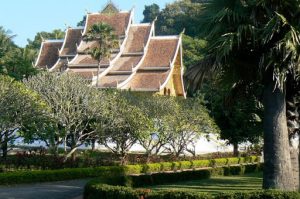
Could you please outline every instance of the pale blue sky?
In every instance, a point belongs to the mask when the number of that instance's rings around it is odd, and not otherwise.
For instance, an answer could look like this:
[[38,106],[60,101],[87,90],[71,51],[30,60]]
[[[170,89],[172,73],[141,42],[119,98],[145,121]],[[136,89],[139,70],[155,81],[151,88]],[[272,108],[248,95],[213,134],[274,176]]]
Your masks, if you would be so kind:
[[[51,31],[58,28],[65,29],[66,25],[71,26],[76,26],[77,22],[81,20],[86,11],[93,12],[101,10],[107,2],[107,0],[8,0],[1,2],[0,11],[0,26],[3,26],[6,30],[10,30],[12,33],[17,35],[14,40],[17,45],[24,47],[27,43],[27,38],[33,39],[36,33],[42,31]],[[113,2],[122,10],[129,10],[135,5],[135,21],[138,22],[143,19],[143,14],[144,6],[154,3],[158,4],[162,9],[167,3],[174,2],[174,0],[145,0],[147,1],[139,0],[114,0]]]

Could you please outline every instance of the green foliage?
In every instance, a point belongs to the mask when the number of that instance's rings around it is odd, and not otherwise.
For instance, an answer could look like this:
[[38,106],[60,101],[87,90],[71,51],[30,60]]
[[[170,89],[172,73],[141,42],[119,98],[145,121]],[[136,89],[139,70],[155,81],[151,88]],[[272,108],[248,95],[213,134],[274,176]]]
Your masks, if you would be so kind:
[[27,136],[25,132],[28,130],[34,130],[35,124],[39,122],[43,117],[45,113],[43,109],[44,105],[43,101],[32,91],[26,88],[22,83],[18,82],[11,78],[7,76],[0,75],[0,134],[0,146],[3,151],[3,156],[5,157],[7,153],[9,143],[13,143],[14,140],[21,136],[25,137]]
[[35,171],[23,171],[3,173],[0,173],[0,184],[3,185],[13,184],[32,183],[42,182],[59,181],[77,179],[83,178],[100,177],[110,176],[111,177],[124,175],[124,167],[100,167],[98,168],[79,168],[67,169],[57,170]]
[[220,194],[214,198],[217,199],[263,199],[261,198],[270,199],[296,199],[300,197],[300,194],[296,192],[289,192],[271,191],[262,191],[258,192],[244,192],[226,193]]
[[211,164],[212,161],[208,160],[196,160],[192,161],[192,168],[199,168],[208,167],[212,166],[212,162]]
[[103,22],[92,25],[87,32],[82,38],[86,41],[96,41],[98,45],[97,46],[90,49],[88,49],[88,53],[96,60],[100,61],[102,59],[109,59],[111,55],[111,51],[119,46],[119,43],[116,35],[115,34],[114,29],[109,25]]
[[39,32],[36,34],[33,40],[27,39],[28,43],[26,47],[27,48],[35,51],[35,53],[36,57],[41,46],[42,41],[49,39],[64,39],[65,35],[65,31],[64,31],[60,29],[56,29],[51,32],[44,32],[46,31]]
[[241,162],[241,158],[228,158],[227,160],[229,161],[227,163],[230,165],[239,164],[243,163]]
[[102,184],[87,184],[84,191],[84,199],[99,199],[97,198],[106,199],[139,199],[139,193],[130,188],[126,187],[118,186],[114,186]]
[[205,100],[206,106],[210,111],[210,115],[215,119],[215,121],[220,128],[220,138],[228,141],[228,144],[235,144],[237,145],[244,142],[250,142],[254,144],[259,143],[263,130],[262,122],[263,114],[263,107],[259,100],[259,94],[261,91],[260,87],[256,85],[247,85],[243,83],[232,83],[232,79],[227,77],[229,76],[224,74],[223,75],[217,76],[204,84],[201,90]]
[[[184,192],[186,191],[152,191],[149,189],[131,189],[134,187],[150,186],[168,183],[176,183],[180,181],[197,180],[207,179],[216,174],[237,175],[244,174],[245,168],[250,165],[238,167],[236,166],[232,167],[209,169],[194,171],[188,171],[169,173],[157,173],[150,175],[139,175],[120,177],[102,180],[93,180],[86,185],[84,192],[84,198],[88,199],[91,198],[107,198],[112,199],[122,197],[135,198],[141,196],[146,199],[149,198],[157,199],[155,198],[168,199],[175,198],[182,199],[180,198],[195,199],[225,199],[234,199],[236,198],[241,199],[243,198],[248,199],[249,195],[255,196],[253,199],[259,198],[266,195],[268,199],[281,199],[282,196],[287,199],[294,199],[295,196],[299,197],[299,193],[283,193],[275,192],[277,193],[264,192],[246,193],[225,193],[214,196],[206,193],[200,193],[192,191]],[[119,186],[112,186],[117,185]]]
[[143,171],[141,172],[146,173],[154,173],[159,172],[161,171],[161,167],[162,167],[160,163],[154,163],[150,164],[147,164],[143,165]]
[[163,184],[168,183],[172,183],[180,181],[186,181],[198,179],[206,179],[210,178],[211,174],[209,170],[196,170],[192,171],[184,171],[168,173],[155,173],[150,175],[132,176],[128,176],[126,180],[130,182],[125,184],[129,184],[133,187],[137,187],[155,185]]
[[56,154],[58,146],[64,142],[72,149],[67,156],[71,155],[75,152],[76,148],[80,146],[96,136],[95,130],[93,127],[94,122],[99,121],[104,111],[103,108],[103,104],[108,100],[104,100],[105,94],[97,90],[96,88],[88,86],[88,82],[80,77],[73,74],[67,73],[60,75],[53,73],[41,73],[24,81],[27,87],[37,92],[44,101],[50,112],[45,120],[40,122],[39,131],[27,132],[32,134],[29,140],[33,140],[36,139],[44,141],[47,146],[54,150]]
[[14,36],[9,34],[9,32],[4,30],[4,28],[0,26],[0,74],[3,74],[8,75],[15,78],[15,79],[20,80],[31,75],[35,74],[36,72],[32,65],[32,61],[34,60],[35,54],[33,51],[27,48],[20,48],[14,44],[13,40],[12,40]]
[[157,16],[158,16],[160,11],[160,7],[156,4],[155,3],[151,5],[148,5],[150,6],[145,5],[145,8],[143,12],[144,18],[142,21],[142,23],[150,23],[154,21]]
[[184,65],[187,69],[192,67],[198,63],[198,62],[204,58],[204,52],[206,45],[206,41],[202,39],[194,38],[184,34],[183,37],[183,49],[184,49],[183,53],[183,57]]
[[228,163],[228,159],[226,158],[221,158],[219,159],[213,159],[212,161],[212,165],[213,167],[227,165]]
[[127,165],[123,167],[125,168],[124,169],[126,174],[138,174],[142,173],[143,169],[143,166],[141,165]]
[[[137,142],[138,138],[151,129],[151,121],[144,113],[139,107],[131,103],[135,98],[131,93],[127,92],[117,91],[113,90],[111,91],[107,91],[105,96],[109,98],[105,108],[109,111],[104,115],[105,119],[102,123],[96,125],[98,132],[99,138],[99,142],[103,144],[114,153],[120,155],[121,159],[121,164],[125,164],[125,157],[128,152],[133,145]],[[111,146],[111,142],[115,144],[115,146]]]
[[164,162],[160,163],[161,167],[161,171],[171,171],[173,167],[173,163],[171,162]]
[[181,160],[180,165],[181,170],[192,169],[193,167],[193,161],[182,161]]
[[146,197],[148,199],[184,199],[210,199],[214,198],[209,194],[199,193],[194,192],[190,192],[172,191],[157,191],[159,192],[154,192],[148,195],[150,196]]
[[157,34],[170,35],[179,34],[184,28],[187,35],[194,37],[199,33],[202,27],[194,24],[199,24],[200,19],[199,17],[203,7],[202,3],[192,2],[189,0],[182,0],[169,4],[167,4],[165,8],[159,13],[157,23]]

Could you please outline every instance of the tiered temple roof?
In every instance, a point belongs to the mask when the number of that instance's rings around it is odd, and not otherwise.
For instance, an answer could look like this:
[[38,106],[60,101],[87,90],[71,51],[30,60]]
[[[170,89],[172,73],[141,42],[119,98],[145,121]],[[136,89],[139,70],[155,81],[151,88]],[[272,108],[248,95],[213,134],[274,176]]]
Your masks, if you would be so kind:
[[[108,5],[102,12],[98,13],[88,14],[86,18],[86,23],[84,28],[67,28],[64,41],[45,41],[43,43],[35,66],[52,71],[70,72],[75,73],[90,80],[94,86],[101,88],[115,88],[135,91],[157,93],[162,95],[185,96],[185,92],[183,84],[182,43],[181,35],[177,36],[155,36],[155,23],[133,24],[133,9],[129,12],[120,12],[112,5]],[[96,41],[87,42],[82,39],[92,25],[101,22],[107,23],[112,26],[119,39],[119,49],[112,49],[112,54],[110,60],[106,59],[100,61],[100,65],[98,65],[98,61],[94,59],[87,53],[87,49],[91,48],[98,45]]]

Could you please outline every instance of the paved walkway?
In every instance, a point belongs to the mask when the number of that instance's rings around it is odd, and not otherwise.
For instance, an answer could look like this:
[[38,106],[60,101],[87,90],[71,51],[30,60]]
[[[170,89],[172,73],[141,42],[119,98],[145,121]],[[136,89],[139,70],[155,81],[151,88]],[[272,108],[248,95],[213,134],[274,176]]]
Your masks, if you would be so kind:
[[84,185],[90,180],[86,179],[84,180],[80,180],[66,181],[46,183],[34,184],[19,185],[13,186],[0,186],[0,199],[82,199],[83,189]]

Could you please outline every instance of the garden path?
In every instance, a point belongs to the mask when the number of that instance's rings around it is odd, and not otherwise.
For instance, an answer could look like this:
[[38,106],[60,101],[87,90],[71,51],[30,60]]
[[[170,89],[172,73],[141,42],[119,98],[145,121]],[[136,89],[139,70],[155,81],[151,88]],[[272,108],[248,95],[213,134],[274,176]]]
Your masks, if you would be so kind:
[[11,186],[0,186],[0,198],[3,199],[82,199],[83,189],[85,185],[90,179],[84,179],[82,180],[63,181],[57,182],[42,183],[36,184],[31,184]]

